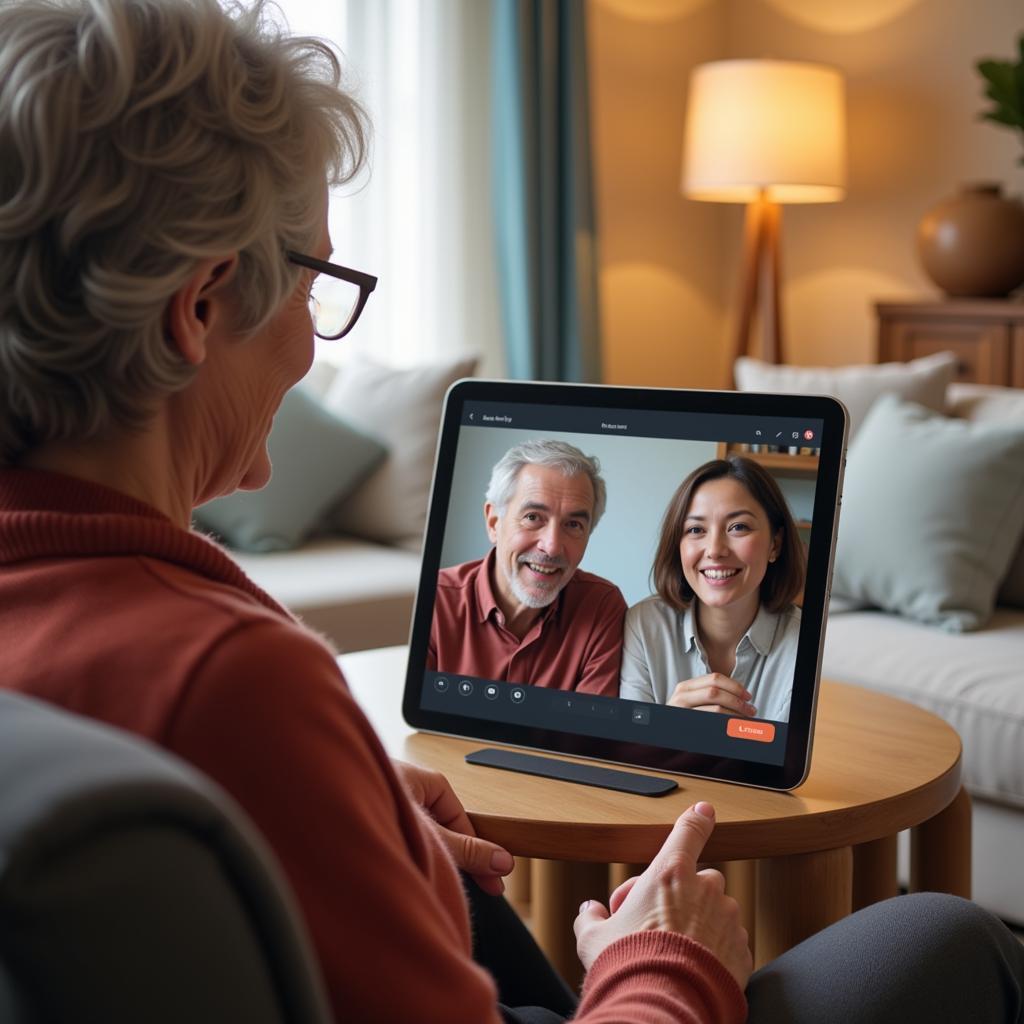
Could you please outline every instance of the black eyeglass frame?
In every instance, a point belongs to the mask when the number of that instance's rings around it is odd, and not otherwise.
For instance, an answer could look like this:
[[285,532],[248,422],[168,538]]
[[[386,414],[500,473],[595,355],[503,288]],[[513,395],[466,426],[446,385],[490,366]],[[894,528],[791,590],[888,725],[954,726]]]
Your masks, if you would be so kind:
[[338,340],[348,334],[357,322],[371,294],[377,285],[378,277],[370,274],[349,268],[294,251],[288,250],[284,255],[292,263],[358,286],[360,290],[359,298],[347,324],[339,333],[325,335],[316,330],[316,326],[314,321],[314,331],[319,338],[330,341]]

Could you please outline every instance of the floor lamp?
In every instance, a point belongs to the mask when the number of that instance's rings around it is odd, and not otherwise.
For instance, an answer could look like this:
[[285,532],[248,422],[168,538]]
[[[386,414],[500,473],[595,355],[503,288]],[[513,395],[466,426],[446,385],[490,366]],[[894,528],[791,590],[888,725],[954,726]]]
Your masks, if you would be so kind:
[[780,290],[781,204],[834,202],[843,198],[845,187],[845,126],[843,81],[837,70],[820,64],[770,60],[723,60],[696,66],[690,77],[681,190],[692,200],[747,203],[743,258],[732,358],[749,353],[755,314],[759,317],[762,336],[761,356],[769,362],[782,362],[784,354]]

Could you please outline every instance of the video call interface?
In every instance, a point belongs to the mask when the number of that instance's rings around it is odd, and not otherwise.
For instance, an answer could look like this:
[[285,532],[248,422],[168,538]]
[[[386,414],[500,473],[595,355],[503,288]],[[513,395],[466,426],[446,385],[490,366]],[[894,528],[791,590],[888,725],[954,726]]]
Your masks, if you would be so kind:
[[822,428],[821,420],[467,401],[462,408],[421,699],[421,709],[696,753],[780,765],[784,762]]

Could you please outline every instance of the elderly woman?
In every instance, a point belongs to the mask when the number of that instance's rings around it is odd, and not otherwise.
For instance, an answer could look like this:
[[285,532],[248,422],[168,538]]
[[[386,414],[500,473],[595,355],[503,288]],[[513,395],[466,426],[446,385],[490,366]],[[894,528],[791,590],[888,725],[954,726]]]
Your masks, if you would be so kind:
[[[478,838],[444,778],[390,762],[346,688],[330,650],[248,580],[223,550],[190,529],[191,509],[218,494],[261,486],[271,473],[265,442],[282,395],[309,369],[314,331],[337,338],[351,328],[374,281],[327,262],[326,189],[356,173],[366,148],[362,113],[339,86],[339,66],[327,46],[275,32],[260,4],[223,11],[211,0],[26,0],[0,9],[0,683],[136,732],[192,762],[235,795],[274,847],[304,911],[339,1020],[399,1022],[581,1019],[740,1021],[751,963],[745,935],[718,872],[696,870],[714,812],[703,803],[685,811],[652,866],[602,903],[586,904],[576,922],[578,948],[589,973],[578,1008],[498,900],[473,889],[479,938],[489,938],[500,990],[549,1009],[502,1011],[495,978],[474,963],[468,906],[456,865],[494,894],[512,864],[507,852]],[[913,968],[937,948],[954,950],[978,987],[988,983],[993,1019],[1005,1019],[1013,985],[984,934],[992,923],[966,904],[911,900],[865,943],[863,917],[803,946],[748,989],[753,1010],[795,981],[861,965],[850,944],[906,971],[881,992],[895,998],[905,983],[922,1015],[944,991],[941,972],[915,984]],[[310,318],[320,274],[354,286],[354,303]],[[832,973],[826,1005],[865,985],[859,976],[845,985]],[[924,916],[928,925],[911,943],[906,931]],[[505,931],[495,939],[485,933],[499,918]],[[915,956],[885,955],[906,945]],[[802,1020],[795,1004],[782,1016]]]

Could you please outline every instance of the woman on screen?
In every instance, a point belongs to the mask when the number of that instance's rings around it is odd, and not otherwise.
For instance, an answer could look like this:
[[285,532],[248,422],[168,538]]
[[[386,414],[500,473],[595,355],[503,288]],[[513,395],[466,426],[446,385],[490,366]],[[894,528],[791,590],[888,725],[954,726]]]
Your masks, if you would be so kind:
[[788,722],[800,623],[800,609],[794,603],[804,584],[805,554],[792,516],[776,481],[754,460],[734,455],[698,466],[680,485],[666,510],[652,573],[656,593],[629,609],[625,621],[620,696],[627,699]]

